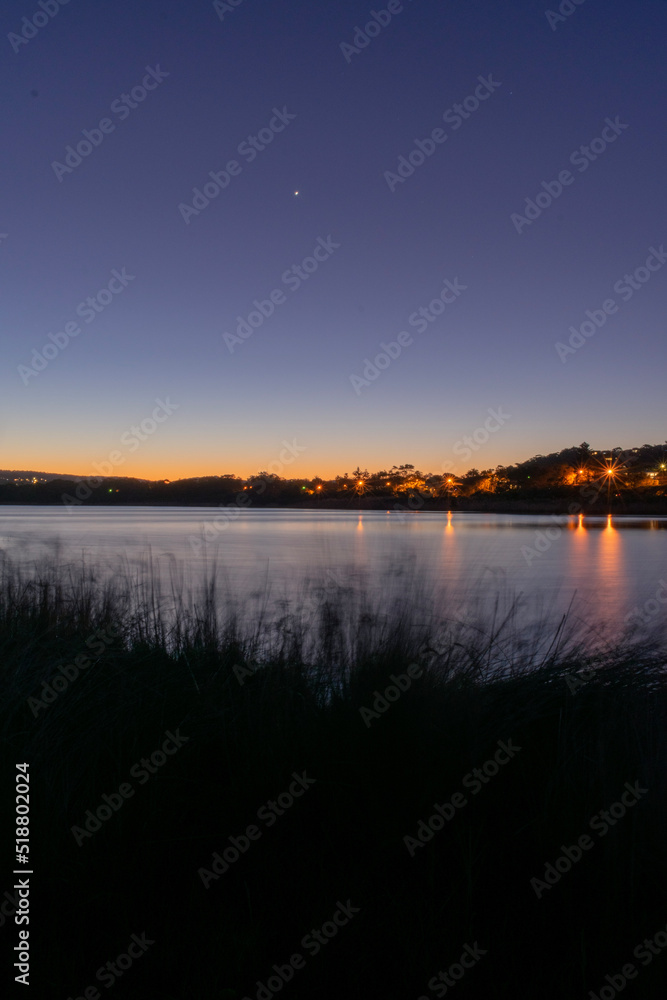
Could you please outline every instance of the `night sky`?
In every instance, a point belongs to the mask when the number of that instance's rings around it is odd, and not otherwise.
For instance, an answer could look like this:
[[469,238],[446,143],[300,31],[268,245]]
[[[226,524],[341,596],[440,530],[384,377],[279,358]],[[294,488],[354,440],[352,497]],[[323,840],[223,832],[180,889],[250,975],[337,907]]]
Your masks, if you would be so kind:
[[[664,441],[667,277],[665,198],[667,4],[662,0],[565,2],[566,15],[547,18],[544,1],[408,0],[386,4],[245,1],[232,3],[147,1],[135,4],[71,0],[50,16],[33,0],[6,0],[2,13],[3,198],[0,216],[1,316],[0,467],[85,475],[116,451],[112,474],[167,478],[283,469],[282,476],[321,475],[409,462],[423,471],[493,467],[589,440],[592,448],[628,447]],[[458,443],[488,422],[490,411],[506,415],[467,461]]]

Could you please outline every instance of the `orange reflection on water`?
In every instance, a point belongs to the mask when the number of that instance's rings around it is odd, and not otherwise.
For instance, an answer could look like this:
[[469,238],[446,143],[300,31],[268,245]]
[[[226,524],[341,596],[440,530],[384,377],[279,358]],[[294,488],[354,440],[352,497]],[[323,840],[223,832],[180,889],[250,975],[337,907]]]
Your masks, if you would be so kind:
[[455,579],[464,572],[462,560],[462,551],[465,546],[465,536],[466,532],[465,525],[460,522],[456,531],[453,522],[453,514],[450,509],[447,513],[447,518],[443,528],[442,537],[442,545],[439,558],[441,559],[440,578],[450,580]]
[[600,587],[606,585],[612,587],[617,602],[623,601],[628,582],[625,578],[624,568],[622,532],[618,530],[612,519],[612,515],[608,514],[605,527],[600,531],[599,544],[599,559],[598,563],[600,580]]
[[588,575],[591,559],[591,548],[592,544],[591,533],[581,512],[576,518],[572,517],[568,519],[568,526],[570,534],[566,543],[569,547],[569,571],[575,581],[584,581]]

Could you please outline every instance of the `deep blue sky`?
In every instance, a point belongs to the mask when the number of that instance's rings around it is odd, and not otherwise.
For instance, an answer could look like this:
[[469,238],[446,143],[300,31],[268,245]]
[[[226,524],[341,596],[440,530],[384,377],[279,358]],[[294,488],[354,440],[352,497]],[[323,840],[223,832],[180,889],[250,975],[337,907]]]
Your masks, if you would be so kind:
[[[491,467],[588,440],[595,449],[664,441],[667,265],[628,298],[613,287],[667,240],[664,177],[665,152],[667,3],[587,0],[552,31],[542,1],[412,0],[348,63],[341,49],[383,4],[244,1],[220,20],[212,2],[68,3],[16,53],[8,37],[40,9],[36,0],[8,0],[2,10],[3,155],[0,466],[86,474],[116,450],[114,474],[155,477],[254,472],[283,464],[281,475],[325,474],[411,462],[424,471]],[[186,225],[179,207],[233,158],[242,168],[217,197]],[[278,287],[286,298],[249,338],[230,351],[222,336]],[[510,217],[567,168],[574,182],[519,234]],[[448,136],[393,193],[384,175],[438,127]],[[414,342],[357,393],[350,378],[404,329]],[[58,179],[53,166],[106,116],[116,126],[80,165]],[[410,315],[440,294],[445,278],[468,287],[422,334],[407,323]],[[610,298],[619,309],[563,363],[555,347]],[[134,277],[90,324],[76,314],[77,306],[123,269]],[[145,78],[147,66],[170,74],[123,121],[110,105]],[[320,237],[340,245],[296,291],[280,278],[312,252]],[[251,163],[237,146],[274,120],[274,107],[296,116]],[[457,129],[442,116],[490,75],[501,84]],[[629,125],[582,173],[570,154],[602,134],[607,118]],[[454,446],[499,408],[511,417],[465,462]],[[81,332],[34,376],[25,372],[49,338],[76,321]],[[124,432],[152,416],[158,398],[179,407],[141,442]],[[289,462],[282,441],[297,442],[299,457]]]

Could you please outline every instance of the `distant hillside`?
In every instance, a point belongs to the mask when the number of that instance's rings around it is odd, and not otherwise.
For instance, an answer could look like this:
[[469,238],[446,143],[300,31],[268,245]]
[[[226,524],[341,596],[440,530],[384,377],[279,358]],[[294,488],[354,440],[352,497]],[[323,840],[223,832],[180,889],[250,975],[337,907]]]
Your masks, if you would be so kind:
[[36,479],[49,482],[56,479],[73,480],[78,480],[85,477],[68,474],[50,473],[28,470],[0,470],[0,479],[10,480],[10,481],[18,479],[25,480],[29,480]]
[[[508,499],[566,497],[558,491],[572,491],[576,502],[604,493],[625,494],[647,491],[667,502],[667,442],[624,449],[593,450],[586,441],[546,455],[538,454],[512,465],[469,469],[465,474],[421,472],[409,463],[373,472],[360,468],[326,479],[318,476],[287,479],[262,471],[245,478],[230,474],[201,476],[174,480],[64,474],[26,470],[0,470],[0,504],[70,502],[61,498],[73,491],[75,503],[105,504],[210,505],[230,504],[242,506],[246,503],[237,499],[245,492],[259,505],[292,505],[313,496],[317,502],[335,499],[346,504],[361,497],[412,497],[412,503],[430,500],[486,496],[490,494]],[[484,458],[482,444],[473,435],[458,442],[453,453],[464,459]]]

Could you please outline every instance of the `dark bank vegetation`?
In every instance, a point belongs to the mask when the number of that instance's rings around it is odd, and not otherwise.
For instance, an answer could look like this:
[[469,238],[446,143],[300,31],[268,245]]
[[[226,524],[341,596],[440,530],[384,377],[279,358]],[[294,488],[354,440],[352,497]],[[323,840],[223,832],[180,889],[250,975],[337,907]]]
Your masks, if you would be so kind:
[[[663,846],[667,784],[667,688],[662,641],[629,635],[623,642],[587,641],[564,621],[554,629],[521,630],[511,612],[483,621],[424,623],[405,600],[388,619],[345,591],[322,588],[310,619],[286,609],[281,619],[248,620],[226,609],[212,579],[187,601],[177,594],[165,604],[158,587],[56,566],[26,576],[5,562],[0,586],[1,724],[7,760],[31,765],[31,856],[36,874],[31,929],[36,996],[80,997],[91,985],[106,990],[96,973],[144,932],[154,944],[113,984],[114,996],[172,1000],[268,996],[259,989],[298,952],[304,961],[282,989],[286,997],[437,997],[429,981],[458,961],[466,944],[486,952],[456,985],[455,997],[589,997],[630,962],[638,971],[626,995],[655,999],[667,983],[667,951],[644,964],[632,951],[667,926],[667,855]],[[533,884],[584,835],[594,843],[545,889]],[[312,935],[347,901],[359,911],[315,952]],[[627,782],[642,792],[603,833],[590,822],[624,796]],[[303,773],[314,782],[269,823],[261,807],[276,802]],[[467,800],[429,837],[429,819],[458,793]],[[489,772],[500,743],[518,749]],[[168,734],[176,737],[177,752],[161,753]],[[17,930],[7,917],[0,932],[9,939]],[[11,831],[11,805],[6,806],[2,829]],[[2,801],[10,803],[11,767]]]

